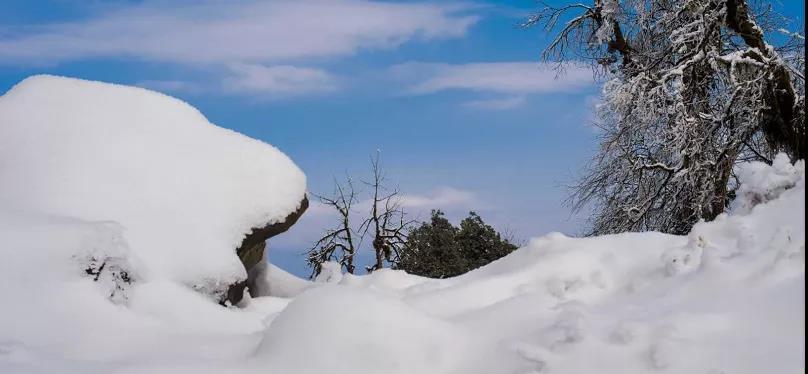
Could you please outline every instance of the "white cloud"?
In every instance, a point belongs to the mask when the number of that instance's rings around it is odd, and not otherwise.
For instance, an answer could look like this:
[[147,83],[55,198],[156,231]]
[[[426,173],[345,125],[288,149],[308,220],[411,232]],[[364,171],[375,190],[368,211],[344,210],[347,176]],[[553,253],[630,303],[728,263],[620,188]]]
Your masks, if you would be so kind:
[[229,92],[252,93],[274,96],[292,96],[333,91],[337,88],[336,78],[324,70],[319,69],[286,65],[268,66],[257,64],[236,64],[229,66],[232,74],[224,79],[223,88]]
[[506,110],[515,108],[524,105],[526,102],[526,96],[513,96],[509,97],[489,99],[473,100],[465,102],[462,105],[468,108],[483,110]]
[[219,73],[220,81],[197,82],[185,80],[146,80],[135,83],[134,85],[163,92],[178,92],[194,94],[217,92],[233,94],[248,94],[265,98],[289,97],[329,92],[334,91],[338,88],[338,78],[323,69],[289,65],[273,65],[234,63],[227,66],[224,73]]
[[[557,70],[555,64],[532,62],[508,62],[452,64],[410,62],[392,67],[390,72],[397,78],[417,82],[406,89],[406,93],[414,95],[430,94],[447,90],[464,90],[522,95],[536,93],[573,92],[590,86],[595,83],[591,69],[585,65],[573,63],[565,65],[563,71]],[[501,101],[500,106],[505,104]]]
[[415,209],[445,209],[451,207],[467,207],[477,203],[475,195],[471,192],[450,187],[440,187],[426,194],[405,194],[401,195],[401,204],[404,208]]
[[173,92],[200,93],[205,91],[205,88],[195,82],[176,80],[145,80],[133,84],[136,86],[150,89],[162,92]]
[[[402,207],[406,210],[408,219],[428,220],[430,209],[441,209],[452,217],[461,217],[471,209],[485,208],[474,193],[464,190],[445,186],[436,188],[423,194],[403,194],[399,196]],[[338,214],[333,207],[319,202],[316,198],[309,196],[312,200],[309,207],[300,220],[293,226],[289,232],[272,239],[270,245],[289,248],[306,249],[322,236],[326,229],[336,227],[339,223]],[[351,218],[355,229],[357,229],[363,220],[369,215],[372,199],[363,198],[362,200],[354,203],[354,214]]]
[[[400,205],[407,210],[414,211],[433,209],[464,208],[471,207],[475,207],[480,204],[475,194],[469,191],[459,189],[451,187],[443,186],[422,194],[401,194],[398,196]],[[311,204],[305,215],[320,217],[327,216],[336,216],[333,207],[321,203],[315,200]],[[369,213],[373,199],[364,199],[354,204],[357,213],[361,215],[365,215]]]
[[439,5],[426,3],[394,3],[357,0],[267,1],[250,0],[226,2],[210,0],[191,3],[161,3],[147,2],[100,13],[80,22],[50,24],[7,29],[0,39],[0,59],[6,63],[43,63],[102,57],[132,57],[144,60],[190,64],[268,63],[295,59],[353,54],[362,49],[389,49],[413,39],[453,38],[463,36],[478,17],[466,14],[469,7]]
[[310,217],[336,217],[337,213],[333,207],[322,203],[318,201],[314,200],[310,204],[305,213],[305,216]]
[[470,14],[473,6],[426,3],[397,3],[360,0],[263,1],[257,0],[223,1],[207,0],[198,2],[146,2],[112,8],[108,5],[81,21],[4,28],[0,36],[0,64],[57,64],[61,62],[95,58],[122,58],[187,65],[195,68],[205,77],[197,82],[170,80],[149,80],[138,82],[140,86],[165,91],[193,93],[208,92],[225,92],[231,94],[257,94],[274,97],[330,92],[338,88],[335,77],[324,70],[308,66],[325,58],[351,55],[363,50],[391,49],[411,40],[428,40],[462,37],[478,17]]

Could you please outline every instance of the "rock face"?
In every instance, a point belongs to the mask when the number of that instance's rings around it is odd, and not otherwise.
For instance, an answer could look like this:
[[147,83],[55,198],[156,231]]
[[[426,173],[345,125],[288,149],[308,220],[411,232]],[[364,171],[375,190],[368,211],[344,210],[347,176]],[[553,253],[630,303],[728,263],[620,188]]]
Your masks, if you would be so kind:
[[224,305],[228,302],[233,305],[242,300],[245,286],[252,297],[260,296],[259,291],[261,287],[258,283],[259,278],[263,276],[266,265],[265,262],[266,241],[270,238],[287,231],[290,227],[296,223],[309,206],[309,201],[305,195],[299,205],[298,209],[287,216],[284,220],[258,228],[253,228],[250,233],[244,239],[236,251],[239,258],[247,271],[248,277],[245,281],[238,282],[230,286],[220,303]]

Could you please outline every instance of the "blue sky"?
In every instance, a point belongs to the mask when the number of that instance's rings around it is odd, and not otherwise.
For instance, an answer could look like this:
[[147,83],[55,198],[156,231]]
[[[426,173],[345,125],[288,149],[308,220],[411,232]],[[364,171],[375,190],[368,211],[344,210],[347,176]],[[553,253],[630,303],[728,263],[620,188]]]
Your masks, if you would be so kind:
[[[370,156],[379,150],[390,179],[401,188],[412,216],[426,218],[431,208],[443,209],[455,221],[471,209],[480,213],[486,221],[523,239],[553,231],[575,234],[582,223],[562,203],[568,185],[596,147],[597,135],[589,124],[599,88],[586,67],[571,65],[562,76],[537,61],[546,40],[540,29],[519,29],[518,24],[537,5],[532,1],[474,2],[371,2],[359,1],[265,2],[249,0],[224,2],[58,1],[5,1],[0,12],[0,92],[32,74],[47,73],[141,86],[168,93],[194,105],[214,123],[271,143],[286,153],[307,173],[310,192],[329,193],[333,178],[349,173],[359,179],[367,175]],[[271,260],[296,274],[307,275],[302,253],[331,219],[325,211],[313,208],[290,232],[271,243]],[[775,1],[774,6],[794,19],[795,31],[803,28],[804,1]]]

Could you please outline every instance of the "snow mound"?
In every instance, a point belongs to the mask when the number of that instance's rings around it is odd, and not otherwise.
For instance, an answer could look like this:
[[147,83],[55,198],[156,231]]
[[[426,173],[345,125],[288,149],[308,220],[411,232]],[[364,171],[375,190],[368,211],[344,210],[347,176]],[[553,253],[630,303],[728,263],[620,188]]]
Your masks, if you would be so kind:
[[[546,374],[631,373],[798,373],[804,371],[805,255],[805,179],[802,161],[793,164],[780,155],[774,165],[754,164],[741,167],[742,190],[761,194],[752,207],[719,216],[715,221],[698,223],[687,237],[648,232],[575,239],[556,232],[530,241],[527,246],[491,264],[458,277],[438,280],[421,278],[400,271],[382,270],[366,276],[330,276],[329,283],[311,283],[287,308],[277,313],[255,358],[278,373],[373,373],[377,372]],[[441,360],[432,360],[427,352],[437,355]]]
[[[294,300],[270,325],[258,353],[259,358],[277,373],[328,373],[343,374],[376,372],[392,374],[424,373],[422,374],[456,372],[473,352],[473,336],[470,332],[445,321],[437,320],[391,296],[353,287],[326,285],[309,291]],[[295,343],[305,341],[305,345]]]
[[[487,266],[458,277],[442,280],[430,280],[387,269],[368,276],[343,276],[339,284],[386,293],[403,301],[407,307],[417,309],[436,321],[449,322],[468,331],[487,345],[486,355],[465,352],[465,360],[475,362],[471,370],[457,366],[442,372],[485,373],[484,362],[498,362],[497,372],[510,373],[744,373],[796,373],[804,371],[805,253],[805,179],[803,161],[791,164],[785,156],[778,156],[773,165],[757,164],[743,165],[740,175],[742,198],[756,194],[750,207],[719,216],[715,221],[698,223],[686,237],[647,232],[575,239],[556,233],[532,240],[526,247]],[[325,304],[318,309],[334,310]],[[374,372],[369,366],[361,372]],[[408,324],[403,318],[395,323]]]
[[270,263],[268,266],[267,270],[264,274],[265,280],[264,285],[265,283],[269,289],[264,293],[278,297],[290,298],[298,295],[313,285],[313,283],[297,277]]
[[305,177],[290,159],[272,146],[209,123],[199,111],[182,101],[145,89],[52,76],[34,76],[19,83],[0,98],[0,181],[0,208],[89,221],[110,221],[119,226],[131,250],[142,263],[141,276],[154,280],[163,279],[184,283],[211,294],[221,293],[229,285],[246,277],[245,270],[234,252],[250,229],[279,221],[297,208],[305,192]]
[[804,173],[805,165],[804,160],[800,160],[792,165],[787,155],[780,153],[775,158],[770,166],[762,162],[751,162],[740,165],[736,171],[739,179],[742,183],[736,192],[737,197],[732,206],[732,211],[738,214],[748,213],[755,205],[776,199],[784,191],[794,186]]

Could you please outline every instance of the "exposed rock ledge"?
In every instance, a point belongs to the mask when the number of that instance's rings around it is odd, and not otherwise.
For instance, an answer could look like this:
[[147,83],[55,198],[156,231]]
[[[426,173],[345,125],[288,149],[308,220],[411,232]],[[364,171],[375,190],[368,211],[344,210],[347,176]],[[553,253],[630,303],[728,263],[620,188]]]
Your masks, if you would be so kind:
[[263,276],[264,263],[265,259],[266,241],[270,238],[287,231],[290,227],[296,223],[309,206],[309,202],[305,194],[297,209],[288,215],[281,221],[259,228],[253,228],[250,233],[244,239],[241,244],[236,250],[236,252],[247,271],[248,277],[245,281],[238,282],[230,286],[220,303],[224,305],[229,302],[232,306],[241,301],[245,287],[247,288],[251,296],[263,296],[258,293],[260,288],[257,282],[258,278]]

